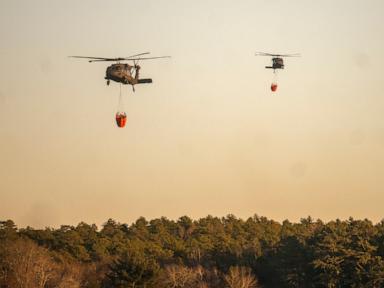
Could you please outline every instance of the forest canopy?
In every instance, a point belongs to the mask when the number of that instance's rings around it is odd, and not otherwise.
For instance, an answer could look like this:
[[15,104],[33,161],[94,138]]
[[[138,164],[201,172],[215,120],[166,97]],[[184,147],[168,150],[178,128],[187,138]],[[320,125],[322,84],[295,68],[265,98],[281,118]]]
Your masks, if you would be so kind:
[[57,229],[49,228],[42,229],[18,228],[12,220],[0,221],[0,287],[101,287],[105,288],[114,287],[185,287],[242,288],[265,287],[384,287],[384,221],[374,224],[368,220],[335,220],[327,223],[307,217],[296,224],[286,220],[281,223],[256,215],[245,220],[229,215],[221,218],[210,216],[196,220],[184,216],[175,221],[164,217],[148,221],[142,216],[130,225],[110,219],[99,228],[94,224],[90,225],[82,222],[76,226],[64,225]]

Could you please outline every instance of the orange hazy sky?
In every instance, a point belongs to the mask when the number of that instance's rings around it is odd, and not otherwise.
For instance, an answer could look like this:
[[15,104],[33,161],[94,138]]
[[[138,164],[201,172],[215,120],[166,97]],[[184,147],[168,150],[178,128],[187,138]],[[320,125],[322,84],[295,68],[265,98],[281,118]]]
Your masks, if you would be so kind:
[[[196,218],[208,215],[223,216],[230,213],[242,218],[258,214],[280,221],[284,219],[296,221],[309,215],[326,220],[351,217],[380,221],[383,217],[384,186],[384,99],[382,90],[384,58],[384,2],[380,0],[269,1],[255,0],[234,1],[224,0],[149,0],[137,1],[65,0],[0,0],[0,219],[12,219],[20,226],[46,227],[85,222],[100,225],[109,218],[129,223],[142,216],[149,219],[162,216],[174,219],[184,215]],[[116,127],[114,117],[118,104],[119,84],[105,85],[104,74],[109,63],[89,63],[85,60],[68,58],[68,55],[120,57],[148,51],[155,56],[172,55],[171,59],[142,62],[141,77],[153,79],[153,84],[138,86],[135,93],[127,86],[122,87],[128,121],[124,130]],[[279,53],[301,53],[302,57],[285,59],[286,69],[278,72],[278,93],[271,93],[269,87],[274,74],[263,67],[270,64],[270,58],[253,56],[256,51]]]

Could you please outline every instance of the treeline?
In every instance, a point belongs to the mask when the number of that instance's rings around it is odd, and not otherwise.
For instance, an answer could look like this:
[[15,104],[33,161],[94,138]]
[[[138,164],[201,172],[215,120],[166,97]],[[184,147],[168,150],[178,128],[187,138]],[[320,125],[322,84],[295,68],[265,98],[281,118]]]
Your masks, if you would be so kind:
[[287,221],[281,223],[257,216],[244,220],[229,215],[222,218],[209,216],[198,220],[193,220],[185,216],[175,221],[165,218],[155,219],[148,222],[145,218],[139,218],[133,225],[122,224],[110,219],[100,228],[82,222],[76,226],[62,226],[58,229],[47,228],[42,230],[30,228],[18,229],[14,222],[10,220],[0,222],[0,287],[58,287],[65,288],[80,287],[95,288],[124,287],[169,288],[184,287],[197,288],[314,287],[384,287],[384,221],[374,225],[370,220],[355,220],[323,222],[319,220],[315,221],[309,217],[301,220],[298,224]]

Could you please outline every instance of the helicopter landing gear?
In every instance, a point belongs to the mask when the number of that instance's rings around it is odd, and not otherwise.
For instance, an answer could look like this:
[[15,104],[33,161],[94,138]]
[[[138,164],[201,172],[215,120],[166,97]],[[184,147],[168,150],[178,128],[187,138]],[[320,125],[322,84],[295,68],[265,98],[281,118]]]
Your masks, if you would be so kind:
[[106,84],[109,86],[110,84],[110,80],[107,80]]

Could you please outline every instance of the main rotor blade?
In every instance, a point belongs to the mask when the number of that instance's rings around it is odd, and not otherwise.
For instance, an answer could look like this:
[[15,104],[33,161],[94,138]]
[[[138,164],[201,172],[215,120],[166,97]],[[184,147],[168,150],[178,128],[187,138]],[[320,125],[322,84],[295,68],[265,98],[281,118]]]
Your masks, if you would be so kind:
[[302,56],[298,53],[292,54],[274,54],[261,52],[257,52],[256,51],[255,56],[263,56],[280,57],[299,57]]
[[149,52],[146,52],[137,54],[127,57],[112,58],[98,57],[78,56],[67,56],[69,57],[76,58],[89,59],[89,62],[98,62],[107,61],[111,62],[122,61],[134,61],[145,60],[154,59],[167,58],[171,58],[171,56],[148,57],[138,57],[136,56],[147,55],[151,53]]
[[275,54],[266,53],[262,52],[257,52],[256,51],[255,56],[279,56]]
[[143,53],[137,54],[126,57],[124,58],[130,58],[139,56],[144,55],[150,54],[150,52],[145,52]]
[[69,56],[67,57],[76,58],[91,59],[103,60],[107,61],[113,59],[111,58],[100,57],[96,57],[80,56]]
[[133,55],[126,57],[111,58],[103,57],[97,57],[79,56],[68,56],[74,58],[90,59],[92,60],[88,62],[105,61],[120,61],[143,55],[147,55],[151,53],[149,52],[143,52],[145,53],[141,53]]
[[124,60],[123,58],[114,58],[108,59],[108,58],[106,59],[101,59],[89,60],[89,62],[107,62],[105,61],[114,62]]
[[279,55],[277,56],[286,57],[301,57],[301,54],[297,53],[293,54],[287,54]]
[[171,56],[159,56],[157,57],[145,57],[129,58],[124,58],[123,60],[133,61],[144,60],[154,59],[167,58],[171,58]]
[[154,59],[167,58],[171,58],[171,56],[161,56],[157,57],[134,57],[126,58],[102,59],[89,60],[89,62],[93,62],[108,61],[112,62],[119,61],[134,61],[147,60]]

